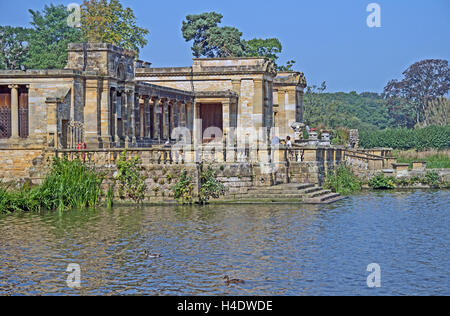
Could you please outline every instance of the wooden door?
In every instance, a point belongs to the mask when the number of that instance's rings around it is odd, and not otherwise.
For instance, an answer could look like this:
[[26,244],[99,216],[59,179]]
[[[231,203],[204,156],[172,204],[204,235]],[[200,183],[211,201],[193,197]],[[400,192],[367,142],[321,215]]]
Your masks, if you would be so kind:
[[[215,127],[223,131],[223,111],[222,104],[218,103],[219,104],[201,104],[200,110],[200,114],[202,121],[202,136],[207,129],[211,127]],[[214,139],[205,139],[203,136],[203,142],[206,143],[211,141]],[[221,135],[216,135],[214,136],[218,137]]]
[[0,86],[0,138],[11,138],[11,94],[10,89],[5,86]]

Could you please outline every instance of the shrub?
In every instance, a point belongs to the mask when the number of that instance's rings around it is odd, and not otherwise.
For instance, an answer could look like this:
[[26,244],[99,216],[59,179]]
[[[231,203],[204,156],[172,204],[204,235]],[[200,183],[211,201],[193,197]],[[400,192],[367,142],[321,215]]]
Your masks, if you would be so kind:
[[441,150],[450,148],[450,126],[431,126],[421,129],[390,129],[378,131],[367,130],[360,133],[360,146],[364,148],[388,147],[391,148],[405,150],[414,149],[421,150],[434,149]]
[[187,171],[183,171],[180,176],[178,181],[172,188],[172,190],[174,194],[174,198],[181,204],[192,204],[193,200],[193,195],[194,185],[192,179],[188,174]]
[[119,186],[118,190],[121,199],[125,199],[128,198],[138,203],[143,201],[145,197],[145,193],[147,188],[145,182],[145,176],[142,176],[140,167],[141,163],[138,156],[130,160],[126,159],[126,151],[124,151],[120,159],[117,163],[118,172],[115,180],[119,182]]
[[216,199],[225,194],[225,189],[224,185],[217,180],[215,171],[209,165],[205,171],[202,165],[200,167],[201,173],[200,171],[201,188],[199,194],[199,204],[206,204],[212,198]]
[[350,168],[346,167],[345,165],[341,165],[333,172],[328,175],[325,180],[324,188],[343,195],[347,195],[356,192],[360,191],[362,187],[361,183],[357,177],[351,172]]
[[369,182],[369,186],[376,190],[385,190],[394,189],[395,187],[395,178],[391,177],[387,177],[382,173],[381,173],[372,178]]

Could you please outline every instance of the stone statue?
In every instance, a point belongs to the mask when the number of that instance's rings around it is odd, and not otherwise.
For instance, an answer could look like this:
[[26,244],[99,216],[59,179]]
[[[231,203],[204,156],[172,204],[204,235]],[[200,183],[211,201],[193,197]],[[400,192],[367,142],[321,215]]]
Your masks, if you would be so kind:
[[359,147],[359,130],[350,130],[349,145],[350,147],[354,149],[358,149]]

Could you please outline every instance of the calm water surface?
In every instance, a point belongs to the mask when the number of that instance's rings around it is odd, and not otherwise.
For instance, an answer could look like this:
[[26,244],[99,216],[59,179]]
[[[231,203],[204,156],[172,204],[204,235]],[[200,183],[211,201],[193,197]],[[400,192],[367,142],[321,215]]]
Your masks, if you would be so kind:
[[[260,205],[189,207],[116,208],[112,210],[82,211],[17,215],[0,217],[0,295],[333,295],[450,295],[449,235],[450,191],[435,192],[371,193],[359,195],[330,206]],[[80,264],[82,271],[82,288],[77,290],[66,287],[67,267],[71,263]],[[372,263],[380,264],[382,271],[382,288],[369,290],[366,283],[368,275],[367,266]],[[225,274],[247,280],[245,286],[227,287],[221,279]],[[160,259],[146,259],[141,254],[146,249],[165,255]]]

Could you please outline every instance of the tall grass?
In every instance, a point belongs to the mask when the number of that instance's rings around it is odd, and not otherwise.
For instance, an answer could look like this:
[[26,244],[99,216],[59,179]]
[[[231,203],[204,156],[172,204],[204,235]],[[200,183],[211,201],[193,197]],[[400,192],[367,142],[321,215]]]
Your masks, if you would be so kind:
[[103,193],[101,188],[104,178],[104,176],[87,167],[79,160],[69,161],[65,159],[54,159],[52,169],[42,185],[40,191],[41,204],[43,208],[51,210],[57,209],[60,210],[75,208],[93,208],[97,206]]
[[441,169],[450,168],[450,150],[442,151],[432,150],[424,152],[418,152],[414,150],[405,151],[401,151],[397,150],[399,151],[394,151],[393,155],[398,158],[398,163],[406,163],[411,164],[416,161],[427,162],[427,169]]
[[42,209],[53,210],[65,210],[75,208],[95,208],[98,204],[103,194],[101,187],[104,179],[103,175],[87,167],[79,160],[69,161],[66,159],[61,159],[55,158],[51,169],[44,181],[42,185],[31,188],[27,185],[18,190],[5,186],[0,187],[0,212],[9,213],[17,211],[23,211],[28,212]]

